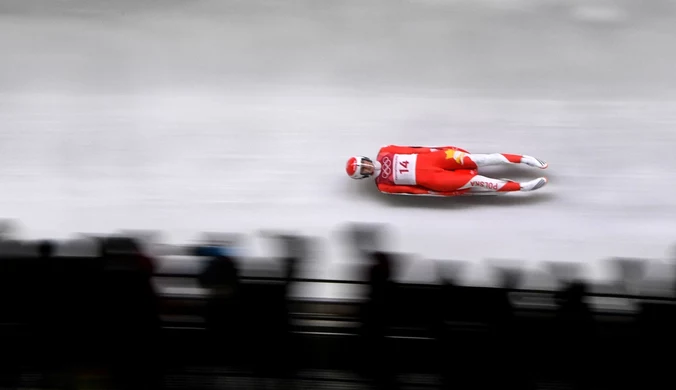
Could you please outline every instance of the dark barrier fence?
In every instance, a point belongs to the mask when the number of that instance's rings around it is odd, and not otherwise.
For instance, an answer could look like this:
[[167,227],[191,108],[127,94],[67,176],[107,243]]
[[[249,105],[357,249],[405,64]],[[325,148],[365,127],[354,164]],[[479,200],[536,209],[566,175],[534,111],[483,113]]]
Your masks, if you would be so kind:
[[[209,260],[199,274],[163,274],[156,271],[153,259],[144,254],[133,241],[122,238],[100,239],[100,254],[93,256],[55,256],[50,244],[39,245],[35,254],[7,255],[0,258],[0,388],[130,388],[139,389],[162,388],[198,389],[253,388],[451,388],[455,389],[500,388],[528,389],[549,388],[675,388],[670,357],[674,344],[675,300],[668,296],[652,297],[604,292],[576,278],[565,282],[558,291],[519,290],[519,273],[506,272],[499,287],[486,288],[462,286],[450,278],[438,285],[394,282],[395,264],[392,254],[369,249],[360,254],[370,261],[363,271],[363,281],[319,280],[296,277],[302,258],[302,237],[285,237],[286,249],[276,261],[283,267],[277,277],[241,275],[239,259],[197,248]],[[289,288],[299,282],[346,283],[365,287],[365,299],[358,301],[321,301],[289,298]],[[152,280],[163,277],[194,279],[207,293],[197,297],[162,296]],[[612,299],[616,304],[590,305],[590,299]],[[641,261],[623,262],[638,269]]]

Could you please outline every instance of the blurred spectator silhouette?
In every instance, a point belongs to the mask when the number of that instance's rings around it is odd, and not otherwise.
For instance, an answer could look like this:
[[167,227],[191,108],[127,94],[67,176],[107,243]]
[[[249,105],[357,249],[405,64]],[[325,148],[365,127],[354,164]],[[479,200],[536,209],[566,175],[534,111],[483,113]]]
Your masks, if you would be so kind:
[[523,363],[528,357],[524,351],[525,347],[524,336],[520,333],[515,314],[515,308],[510,297],[511,293],[519,288],[522,280],[522,271],[515,269],[501,270],[499,275],[500,283],[499,287],[487,290],[491,293],[485,309],[488,314],[488,321],[490,332],[490,344],[486,350],[488,356],[484,355],[485,366],[479,367],[481,371],[495,373],[486,377],[488,384],[492,387],[507,386],[511,388],[528,389],[535,389],[535,384],[532,378],[524,367]]
[[596,356],[598,351],[597,347],[596,326],[590,306],[586,301],[588,294],[587,284],[579,280],[575,280],[566,284],[555,296],[557,307],[555,334],[551,337],[552,343],[557,351],[555,365],[551,367],[556,369],[559,376],[567,376],[571,378],[557,378],[571,381],[575,389],[593,389],[597,384],[596,372],[594,364],[597,360]]
[[135,240],[123,237],[112,237],[103,240],[101,249],[105,272],[102,283],[103,295],[104,320],[103,333],[97,337],[106,341],[104,350],[111,359],[110,364],[114,380],[119,389],[147,389],[158,388],[160,384],[159,369],[161,364],[160,323],[158,300],[151,280],[154,270],[154,261],[141,251],[139,245]]
[[21,350],[17,338],[20,334],[21,309],[25,301],[22,292],[21,270],[20,265],[22,259],[18,255],[20,243],[7,238],[0,236],[0,345],[3,350],[0,354],[0,387],[14,387],[18,376],[19,363],[17,353]]
[[[647,388],[676,388],[676,378],[671,370],[672,364],[668,354],[676,349],[676,335],[674,331],[676,327],[676,304],[672,301],[644,301],[640,306],[637,318],[636,347],[624,359],[631,359],[633,366],[632,384],[638,384]],[[672,297],[676,295],[676,275],[672,275],[674,282]],[[663,356],[666,352],[667,357]]]
[[[442,269],[437,268],[442,280],[440,288],[439,310],[438,355],[438,367],[441,378],[441,384],[443,389],[460,388],[468,388],[466,370],[466,360],[463,355],[463,340],[454,336],[458,333],[453,330],[453,324],[466,319],[464,307],[466,301],[463,293],[467,290],[458,283],[459,278],[458,271],[454,270],[450,273],[444,273]],[[441,262],[437,266],[441,266],[445,263]]]
[[373,261],[372,254],[378,251],[385,251],[386,245],[385,238],[386,234],[385,227],[381,225],[365,224],[351,224],[347,226],[345,238],[347,246],[352,249],[359,260],[364,260],[370,263]]
[[388,327],[391,321],[395,302],[393,301],[396,285],[392,278],[393,269],[394,265],[390,254],[379,251],[369,253],[373,262],[368,271],[368,281],[369,291],[367,299],[362,309],[362,349],[360,355],[362,359],[362,369],[366,375],[374,380],[377,389],[393,389],[397,387],[395,374],[393,367],[396,357],[387,340]]
[[[26,357],[34,361],[38,370],[44,373],[43,385],[47,385],[51,377],[49,371],[53,368],[60,356],[54,354],[55,348],[52,330],[54,326],[54,315],[51,311],[54,304],[52,300],[54,284],[52,282],[52,263],[56,243],[46,240],[37,243],[37,255],[30,265],[30,271],[33,275],[27,275],[29,279],[23,280],[26,285],[28,294],[26,306],[27,314],[28,347],[26,351],[33,356]],[[33,351],[45,351],[36,355]]]
[[278,260],[281,265],[281,279],[272,280],[268,279],[254,279],[242,284],[242,292],[245,323],[246,359],[252,367],[255,375],[262,385],[272,385],[276,388],[281,388],[290,384],[294,361],[293,339],[291,333],[288,303],[288,291],[296,276],[297,265],[300,260],[298,249],[302,247],[302,238],[288,235],[273,235],[273,238],[281,240],[283,247],[283,254]]
[[200,286],[208,290],[204,317],[206,322],[207,338],[206,358],[218,363],[235,364],[241,364],[243,351],[246,345],[242,343],[241,335],[244,330],[242,314],[241,292],[238,267],[233,257],[222,255],[211,258],[199,277]]

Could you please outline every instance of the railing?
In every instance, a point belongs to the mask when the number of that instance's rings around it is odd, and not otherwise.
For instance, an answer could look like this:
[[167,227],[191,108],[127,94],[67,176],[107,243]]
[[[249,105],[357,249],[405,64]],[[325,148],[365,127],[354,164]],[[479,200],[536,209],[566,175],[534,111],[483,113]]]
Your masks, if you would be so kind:
[[[668,372],[654,369],[661,361],[658,354],[676,344],[672,326],[675,322],[676,299],[667,292],[656,296],[626,293],[624,283],[580,289],[576,284],[563,283],[560,290],[526,289],[507,277],[505,286],[460,286],[452,284],[392,283],[381,279],[348,280],[296,277],[290,270],[286,277],[243,275],[220,287],[237,287],[238,295],[197,295],[190,297],[159,296],[160,310],[153,309],[151,292],[116,268],[108,273],[94,264],[110,257],[0,259],[0,278],[9,284],[0,287],[0,309],[3,325],[0,329],[0,387],[64,385],[62,374],[73,379],[94,367],[103,377],[146,388],[154,388],[143,381],[158,380],[163,388],[219,388],[202,383],[204,377],[222,381],[267,376],[301,386],[324,387],[336,382],[356,389],[375,384],[392,388],[406,383],[417,388],[441,388],[444,383],[466,388],[533,388],[525,385],[552,382],[596,388],[648,388],[644,381],[671,387],[675,384]],[[297,283],[325,283],[361,287],[366,292],[356,301],[289,299],[288,286]],[[75,277],[66,267],[47,272],[37,267],[52,262],[92,267]],[[147,277],[198,280],[203,274],[157,272]],[[31,372],[41,379],[38,384],[26,380]],[[25,279],[31,270],[39,273],[38,279]],[[610,300],[615,303],[588,304],[595,299]],[[299,263],[303,256],[282,255]],[[126,371],[121,375],[111,368],[121,365]]]

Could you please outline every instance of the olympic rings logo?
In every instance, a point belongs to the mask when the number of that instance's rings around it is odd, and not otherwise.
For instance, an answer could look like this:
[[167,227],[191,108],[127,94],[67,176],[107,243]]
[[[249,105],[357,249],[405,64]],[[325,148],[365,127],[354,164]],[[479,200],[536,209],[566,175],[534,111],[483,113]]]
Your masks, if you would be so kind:
[[383,177],[388,177],[391,175],[392,171],[392,164],[391,160],[387,157],[384,157],[382,161],[382,165],[381,170],[384,175]]

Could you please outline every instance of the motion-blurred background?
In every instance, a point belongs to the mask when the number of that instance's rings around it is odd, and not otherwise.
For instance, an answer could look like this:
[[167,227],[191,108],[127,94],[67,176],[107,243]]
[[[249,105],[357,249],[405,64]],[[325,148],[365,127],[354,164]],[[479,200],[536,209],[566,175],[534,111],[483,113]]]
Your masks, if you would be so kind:
[[[676,1],[560,0],[245,1],[225,0],[1,0],[0,5],[0,217],[4,219],[0,249],[0,388],[313,388],[331,386],[353,388],[674,388],[669,355],[674,345],[672,234],[675,230],[676,102]],[[342,169],[352,154],[372,155],[384,145],[456,145],[471,151],[531,154],[549,162],[550,185],[537,193],[489,199],[425,199],[384,197],[369,183],[349,180]],[[490,176],[528,177],[528,170],[491,169]]]

